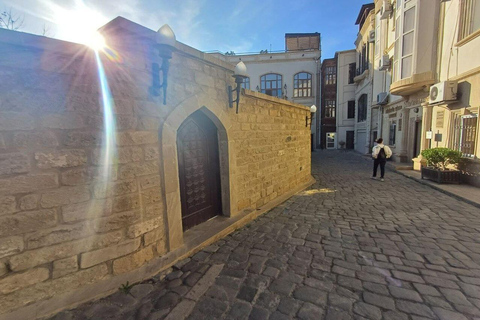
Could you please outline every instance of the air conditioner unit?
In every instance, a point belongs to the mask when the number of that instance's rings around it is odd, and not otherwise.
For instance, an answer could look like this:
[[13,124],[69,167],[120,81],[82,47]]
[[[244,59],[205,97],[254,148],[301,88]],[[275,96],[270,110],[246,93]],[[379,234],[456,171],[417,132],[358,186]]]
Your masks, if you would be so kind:
[[375,30],[371,30],[369,33],[368,38],[368,42],[372,43],[375,42]]
[[388,103],[388,99],[389,93],[387,92],[380,92],[377,96],[377,104],[380,105],[384,105]]
[[384,55],[380,58],[379,63],[379,70],[384,71],[382,70],[386,70],[390,68],[391,62],[389,55]]
[[390,2],[390,0],[384,0],[383,3],[381,10],[381,14],[380,19],[384,19],[388,18],[390,14],[392,11],[392,6]]
[[440,82],[430,87],[430,94],[429,96],[430,104],[438,104],[447,101],[453,101],[457,100],[457,81],[443,81],[445,82]]

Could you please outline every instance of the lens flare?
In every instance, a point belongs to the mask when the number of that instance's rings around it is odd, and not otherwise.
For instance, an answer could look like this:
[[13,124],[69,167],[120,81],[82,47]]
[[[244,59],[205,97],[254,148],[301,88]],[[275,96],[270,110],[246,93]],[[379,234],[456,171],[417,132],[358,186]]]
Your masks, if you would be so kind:
[[96,49],[95,54],[102,96],[103,112],[104,116],[103,120],[104,124],[103,142],[102,149],[102,156],[103,172],[100,173],[107,182],[111,174],[113,164],[117,154],[116,145],[116,124],[113,110],[114,108],[114,102],[109,87],[105,71],[98,51]]
[[97,32],[95,32],[88,38],[87,39],[85,44],[96,51],[103,50],[105,47],[106,49],[106,44],[105,40],[103,36]]

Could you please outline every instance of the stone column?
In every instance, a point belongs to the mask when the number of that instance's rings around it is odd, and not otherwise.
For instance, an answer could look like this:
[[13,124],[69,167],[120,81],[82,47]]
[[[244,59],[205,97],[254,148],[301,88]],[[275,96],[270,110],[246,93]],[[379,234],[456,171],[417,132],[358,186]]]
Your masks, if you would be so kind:
[[[409,126],[409,117],[410,109],[406,107],[403,107],[402,112],[402,136],[400,149],[399,156],[400,162],[404,163],[408,161],[408,150]],[[397,123],[397,127],[398,129],[398,125]]]

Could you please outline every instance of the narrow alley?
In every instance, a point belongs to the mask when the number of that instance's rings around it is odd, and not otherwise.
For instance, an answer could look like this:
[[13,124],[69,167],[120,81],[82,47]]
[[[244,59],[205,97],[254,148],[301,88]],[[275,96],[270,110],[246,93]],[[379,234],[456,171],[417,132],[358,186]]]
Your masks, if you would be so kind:
[[313,154],[313,175],[318,182],[307,190],[298,194],[248,225],[176,265],[163,281],[155,278],[133,287],[128,294],[120,292],[106,298],[57,315],[54,319],[320,319],[336,320],[359,319],[411,320],[430,319],[480,319],[480,210],[472,206],[388,170],[385,182],[371,180],[371,162],[355,153],[335,151],[318,151]]

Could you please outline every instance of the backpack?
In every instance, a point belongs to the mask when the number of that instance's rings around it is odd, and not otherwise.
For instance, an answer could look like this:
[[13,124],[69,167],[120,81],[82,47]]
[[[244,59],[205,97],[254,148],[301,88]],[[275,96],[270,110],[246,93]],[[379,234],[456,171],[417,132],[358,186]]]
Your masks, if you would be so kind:
[[381,148],[379,151],[377,158],[378,159],[385,160],[387,158],[386,155],[384,148]]

